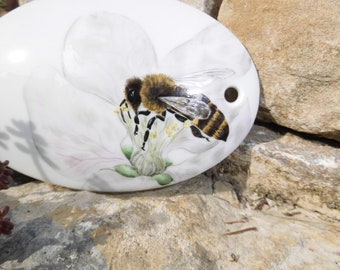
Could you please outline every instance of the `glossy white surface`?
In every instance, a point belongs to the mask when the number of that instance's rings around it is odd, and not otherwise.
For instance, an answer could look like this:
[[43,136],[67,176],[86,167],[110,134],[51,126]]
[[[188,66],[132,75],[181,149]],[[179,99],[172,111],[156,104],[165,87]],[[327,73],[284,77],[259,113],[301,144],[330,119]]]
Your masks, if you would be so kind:
[[[36,0],[0,18],[0,80],[1,90],[0,109],[0,160],[9,159],[14,169],[38,179],[71,188],[111,192],[151,189],[186,180],[212,167],[229,155],[243,140],[251,128],[255,118],[259,102],[259,82],[255,67],[246,50],[231,32],[208,16],[177,1],[139,0],[116,1],[112,0],[91,1],[87,0]],[[147,128],[148,121],[157,113],[139,116],[138,134],[133,134],[136,127],[133,108],[119,107],[124,98],[124,88],[128,79],[136,76],[142,79],[147,75],[163,73],[174,79],[175,83],[210,100],[224,116],[229,125],[229,135],[226,141],[214,138],[201,132],[208,139],[195,137],[190,130],[190,125],[194,125],[194,121],[180,121],[168,111],[163,121],[157,118],[151,127]],[[235,102],[227,102],[223,94],[228,87],[236,88],[239,94]],[[141,149],[147,129],[150,135],[145,144],[145,150]],[[142,103],[138,110],[146,110]]]

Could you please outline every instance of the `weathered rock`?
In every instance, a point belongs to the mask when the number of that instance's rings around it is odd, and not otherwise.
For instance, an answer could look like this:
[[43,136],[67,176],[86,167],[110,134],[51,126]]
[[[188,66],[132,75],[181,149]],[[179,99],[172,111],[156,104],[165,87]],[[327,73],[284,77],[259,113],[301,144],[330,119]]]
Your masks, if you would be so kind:
[[306,209],[321,212],[334,218],[340,219],[339,213],[340,207],[340,149],[318,141],[308,140],[292,134],[288,132],[282,134],[272,131],[268,128],[255,125],[247,138],[237,150],[214,169],[219,172],[220,176],[225,178],[238,188],[239,194],[251,194],[255,193],[262,197],[270,198],[276,201],[288,202],[292,205],[298,205]]
[[200,10],[201,11],[206,13],[211,16],[215,18],[217,18],[218,12],[222,2],[222,0],[180,0],[180,1],[190,5]]
[[39,182],[32,182],[0,192],[2,204],[10,204],[12,219],[16,225],[11,237],[0,236],[0,265],[2,269],[156,269],[317,269],[338,269],[340,263],[338,242],[340,233],[336,223],[322,221],[316,213],[309,213],[301,209],[285,210],[273,207],[263,212],[232,207],[217,190],[213,191],[211,180],[202,175],[191,181],[160,190],[119,195],[97,194],[84,191],[74,191]]
[[340,47],[339,22],[340,2],[335,0],[325,1],[321,0],[313,1],[304,0],[300,1],[291,0],[274,2],[269,0],[254,1],[240,0],[225,0],[220,9],[218,20],[231,29],[243,42],[250,52],[258,69],[262,83],[263,91],[258,118],[267,121],[274,122],[298,131],[316,134],[340,141],[340,74],[339,57]]
[[16,0],[0,0],[0,17],[4,15],[17,7],[18,7],[18,1]]
[[18,2],[20,6],[30,2],[34,0],[18,0]]

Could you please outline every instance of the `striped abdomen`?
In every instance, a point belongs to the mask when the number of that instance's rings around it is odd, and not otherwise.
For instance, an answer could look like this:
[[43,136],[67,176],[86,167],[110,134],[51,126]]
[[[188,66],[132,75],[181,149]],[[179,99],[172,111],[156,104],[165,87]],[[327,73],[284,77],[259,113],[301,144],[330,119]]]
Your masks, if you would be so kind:
[[224,115],[216,106],[217,105],[213,104],[210,100],[208,104],[211,111],[210,116],[206,119],[194,119],[194,125],[198,127],[201,131],[210,137],[212,137],[216,139],[226,141],[229,134],[229,127]]

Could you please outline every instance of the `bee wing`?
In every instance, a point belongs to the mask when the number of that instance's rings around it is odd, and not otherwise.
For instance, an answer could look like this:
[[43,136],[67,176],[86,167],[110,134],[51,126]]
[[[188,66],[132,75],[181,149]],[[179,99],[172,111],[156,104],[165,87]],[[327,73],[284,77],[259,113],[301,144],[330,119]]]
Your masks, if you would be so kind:
[[196,34],[192,38],[170,51],[166,57],[161,60],[160,66],[163,72],[170,75],[175,78],[179,78],[184,74],[194,74],[183,78],[187,80],[194,80],[199,79],[202,81],[206,81],[210,78],[214,79],[219,78],[225,78],[233,76],[240,76],[247,72],[251,66],[251,60],[247,52],[239,40],[238,41],[231,32],[222,25],[214,23]]
[[[141,76],[145,74],[145,71],[153,72],[157,65],[157,61],[153,46],[148,36],[140,26],[129,18],[120,15],[104,12],[100,12],[79,18],[70,28],[65,39],[63,55],[63,68],[66,79],[71,82],[74,86],[83,91],[93,93],[99,96],[105,97],[116,103],[120,101],[122,96],[126,78],[133,76]],[[114,94],[116,90],[120,95]],[[112,100],[116,97],[117,100]]]
[[214,80],[219,79],[226,79],[234,75],[236,73],[232,70],[227,68],[215,68],[217,69],[212,69],[204,70],[183,76],[179,77],[175,77],[174,80],[175,81],[177,85],[181,85],[185,86],[190,89],[195,88],[201,88],[213,82]]
[[201,99],[201,95],[193,95],[189,97],[167,96],[163,97],[159,97],[159,99],[163,102],[167,104],[172,108],[178,113],[186,117],[190,120],[197,119],[207,119],[209,116],[211,111],[208,105],[209,104],[205,102]]

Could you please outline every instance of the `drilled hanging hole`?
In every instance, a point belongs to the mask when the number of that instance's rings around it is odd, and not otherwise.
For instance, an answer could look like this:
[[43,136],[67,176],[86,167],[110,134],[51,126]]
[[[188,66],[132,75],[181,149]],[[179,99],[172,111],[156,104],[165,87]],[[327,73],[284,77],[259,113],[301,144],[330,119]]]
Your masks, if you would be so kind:
[[232,102],[236,101],[238,97],[238,93],[237,89],[233,87],[230,87],[225,90],[225,94],[224,94],[226,101],[231,102]]

